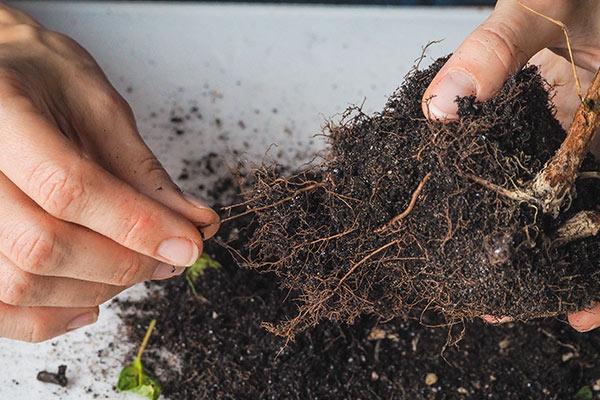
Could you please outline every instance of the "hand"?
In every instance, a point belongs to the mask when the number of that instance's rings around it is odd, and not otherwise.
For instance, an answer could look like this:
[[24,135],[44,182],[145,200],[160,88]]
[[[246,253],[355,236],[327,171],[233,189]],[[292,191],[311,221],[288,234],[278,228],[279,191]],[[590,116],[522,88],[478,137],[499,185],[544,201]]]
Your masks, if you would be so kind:
[[26,15],[0,5],[0,336],[34,342],[41,341],[94,322],[98,315],[98,305],[135,283],[151,279],[164,279],[179,274],[196,260],[202,250],[202,240],[215,234],[219,224],[219,216],[202,202],[182,195],[140,137],[130,108],[113,88],[91,56],[74,41],[60,34],[46,30]]
[[[499,0],[491,16],[470,35],[459,47],[433,80],[423,96],[423,112],[429,118],[441,120],[457,119],[457,106],[455,102],[457,96],[475,95],[479,100],[489,99],[501,88],[508,76],[518,71],[528,62],[540,66],[542,75],[555,89],[556,95],[553,99],[557,110],[557,117],[565,128],[569,127],[580,101],[577,95],[565,38],[560,27],[528,11],[515,0]],[[600,64],[600,2],[596,0],[522,0],[525,5],[565,24],[568,28],[573,47],[573,54],[584,93]],[[600,326],[600,304],[592,308],[569,315],[570,324],[577,330],[586,331]],[[596,140],[593,146],[594,154],[600,155],[600,135],[596,135]],[[488,317],[484,318],[489,322],[506,322],[505,318]]]

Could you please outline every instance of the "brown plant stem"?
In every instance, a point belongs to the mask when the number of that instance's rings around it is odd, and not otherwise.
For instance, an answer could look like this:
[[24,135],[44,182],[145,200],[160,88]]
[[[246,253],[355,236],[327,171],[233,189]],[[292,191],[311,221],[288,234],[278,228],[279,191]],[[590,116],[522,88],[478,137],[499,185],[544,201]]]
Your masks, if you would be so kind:
[[589,150],[592,139],[596,130],[600,125],[600,68],[594,78],[585,98],[576,113],[566,138],[557,152],[535,178],[531,187],[532,195],[542,202],[543,210],[554,217],[558,216],[565,199],[571,195],[573,185],[578,175],[578,171]]

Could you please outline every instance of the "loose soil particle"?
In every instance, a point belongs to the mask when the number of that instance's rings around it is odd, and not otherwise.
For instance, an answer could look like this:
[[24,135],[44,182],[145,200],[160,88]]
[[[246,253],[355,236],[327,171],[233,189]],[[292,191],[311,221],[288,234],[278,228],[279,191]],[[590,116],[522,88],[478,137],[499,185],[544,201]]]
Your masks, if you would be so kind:
[[40,371],[37,375],[36,379],[41,382],[55,384],[64,387],[68,386],[68,379],[66,376],[67,365],[60,365],[56,373],[45,371]]

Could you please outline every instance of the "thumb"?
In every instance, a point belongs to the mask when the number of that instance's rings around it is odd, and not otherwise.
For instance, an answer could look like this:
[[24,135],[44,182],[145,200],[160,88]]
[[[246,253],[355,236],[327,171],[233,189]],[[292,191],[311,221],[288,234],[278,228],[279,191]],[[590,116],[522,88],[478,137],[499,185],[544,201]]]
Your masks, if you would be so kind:
[[561,28],[525,9],[515,0],[499,1],[492,15],[467,37],[438,73],[424,94],[422,101],[422,108],[425,116],[431,119],[450,120],[458,118],[456,98],[473,95],[480,101],[487,100],[498,91],[509,76],[521,69],[534,54],[553,43],[561,34]]

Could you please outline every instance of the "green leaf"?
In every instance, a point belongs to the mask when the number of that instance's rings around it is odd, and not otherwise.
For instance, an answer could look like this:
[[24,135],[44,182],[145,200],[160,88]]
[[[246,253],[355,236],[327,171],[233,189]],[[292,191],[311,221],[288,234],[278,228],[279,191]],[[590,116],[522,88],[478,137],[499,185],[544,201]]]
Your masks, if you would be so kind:
[[191,267],[187,268],[186,273],[186,279],[193,293],[197,294],[195,286],[196,281],[203,275],[206,270],[210,268],[215,269],[221,268],[221,264],[217,261],[212,258],[207,254],[203,253],[200,257]]
[[147,330],[137,355],[130,365],[123,368],[119,375],[117,386],[118,391],[125,391],[134,393],[144,397],[150,400],[156,400],[160,397],[161,387],[157,380],[149,375],[144,369],[142,364],[141,357],[145,349],[151,334],[156,324],[156,320],[152,320]]
[[593,398],[593,394],[592,389],[588,386],[582,386],[577,392],[574,397],[575,400],[592,400]]
[[120,373],[117,385],[117,389],[120,391],[129,391],[138,386],[140,372],[132,365],[129,365],[122,369]]

